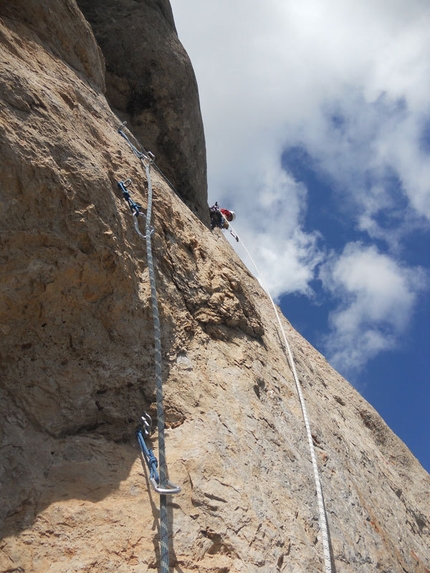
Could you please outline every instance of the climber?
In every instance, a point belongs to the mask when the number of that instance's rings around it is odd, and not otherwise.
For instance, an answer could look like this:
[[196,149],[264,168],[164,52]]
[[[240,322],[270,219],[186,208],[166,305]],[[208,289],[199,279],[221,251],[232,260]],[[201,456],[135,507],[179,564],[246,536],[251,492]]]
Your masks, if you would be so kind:
[[213,229],[216,227],[223,229],[229,229],[229,222],[235,221],[236,216],[234,212],[223,208],[219,208],[217,201],[210,209],[211,228]]
[[[236,219],[236,214],[232,211],[223,208],[219,208],[217,201],[210,209],[211,230],[217,227],[224,229],[229,229],[229,223]],[[230,229],[230,232],[235,239],[239,242],[239,239],[235,233]]]

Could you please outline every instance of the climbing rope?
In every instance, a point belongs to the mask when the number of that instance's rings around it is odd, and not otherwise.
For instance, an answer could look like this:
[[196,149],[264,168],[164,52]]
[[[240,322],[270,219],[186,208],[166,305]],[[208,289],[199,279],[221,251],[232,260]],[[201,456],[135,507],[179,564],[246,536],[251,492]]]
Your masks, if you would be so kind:
[[[161,573],[169,573],[167,510],[167,493],[176,493],[181,490],[167,480],[167,472],[165,451],[163,397],[162,390],[161,351],[161,341],[160,326],[153,261],[151,238],[153,231],[151,226],[152,208],[152,183],[150,171],[151,165],[160,173],[175,193],[178,193],[171,183],[154,162],[154,156],[149,152],[143,153],[136,148],[122,129],[123,125],[117,130],[127,142],[135,156],[141,161],[145,168],[148,185],[148,201],[146,217],[146,235],[140,232],[137,222],[137,218],[141,212],[141,207],[131,199],[126,188],[128,180],[120,186],[134,216],[136,230],[141,237],[146,239],[147,256],[150,281],[154,328],[155,363],[157,408],[157,420],[160,466],[159,478],[156,471],[157,462],[153,452],[146,445],[144,438],[145,431],[141,429],[137,431],[138,440],[150,471],[150,480],[154,487],[160,494],[160,525]],[[324,557],[325,573],[332,573],[332,566],[329,536],[329,531],[320,477],[315,452],[309,419],[291,348],[276,307],[270,294],[263,281],[257,265],[242,240],[243,246],[256,270],[262,285],[268,296],[273,307],[284,343],[287,356],[293,375],[299,399],[306,430],[312,464],[318,504],[319,520]],[[239,242],[239,237],[231,226],[230,234]]]
[[263,280],[260,272],[253,258],[242,240],[241,243],[257,272],[259,280],[269,299],[274,310],[287,353],[288,359],[293,375],[298,395],[306,430],[313,471],[318,504],[319,524],[323,549],[325,569],[325,573],[332,573],[332,564],[329,537],[329,530],[322,489],[320,476],[317,463],[310,424],[305,401],[302,391],[290,345],[284,329],[276,306]]
[[167,479],[167,468],[165,448],[165,426],[163,400],[162,369],[161,334],[154,267],[151,238],[154,230],[151,226],[153,195],[151,172],[151,166],[154,161],[154,156],[149,152],[143,153],[136,148],[120,127],[119,133],[125,138],[135,155],[141,162],[145,169],[148,187],[145,234],[144,236],[139,228],[137,218],[141,213],[141,206],[133,201],[127,188],[132,181],[126,180],[118,183],[129,206],[133,215],[135,228],[140,237],[146,240],[148,271],[150,283],[151,299],[154,333],[155,372],[159,461],[159,476],[156,470],[156,460],[152,451],[146,446],[144,435],[148,433],[138,429],[137,438],[143,454],[150,470],[150,480],[154,488],[160,495],[160,573],[169,573],[168,523],[167,502],[167,495],[181,492],[180,487],[173,484]]

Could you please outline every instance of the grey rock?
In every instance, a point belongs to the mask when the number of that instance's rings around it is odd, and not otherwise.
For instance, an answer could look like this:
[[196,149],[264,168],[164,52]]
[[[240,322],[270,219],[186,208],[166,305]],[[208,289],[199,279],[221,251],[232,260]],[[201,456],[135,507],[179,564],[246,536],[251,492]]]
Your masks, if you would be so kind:
[[150,151],[155,154],[157,163],[184,201],[204,223],[208,225],[206,149],[196,79],[188,56],[178,38],[169,0],[78,0],[78,4],[91,25],[106,60],[106,80],[108,101],[121,118],[126,121],[140,142]]

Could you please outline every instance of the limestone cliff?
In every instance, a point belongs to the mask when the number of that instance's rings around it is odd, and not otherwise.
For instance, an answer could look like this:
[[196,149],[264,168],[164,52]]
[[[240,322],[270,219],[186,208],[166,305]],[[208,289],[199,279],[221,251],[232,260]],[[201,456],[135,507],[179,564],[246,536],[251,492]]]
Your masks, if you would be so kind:
[[106,61],[106,95],[110,104],[122,119],[127,121],[135,134],[157,157],[157,163],[187,204],[204,223],[208,224],[206,159],[205,142],[196,81],[188,56],[178,39],[169,0],[78,0],[78,4],[91,24]]
[[[0,500],[0,572],[36,573],[157,571],[158,498],[150,489],[133,432],[143,410],[153,411],[154,398],[152,326],[145,245],[134,229],[131,213],[116,184],[129,176],[134,182],[130,190],[137,202],[146,205],[146,182],[143,169],[117,131],[120,122],[104,98],[104,61],[90,28],[73,0],[19,0],[0,4],[1,63],[1,162],[0,167],[1,259]],[[189,573],[320,572],[322,567],[314,483],[300,407],[269,300],[219,232],[211,233],[154,172],[154,250],[162,325],[163,371],[167,424],[167,456],[170,479],[183,488],[169,505],[172,572]],[[430,569],[430,476],[368,403],[284,320],[308,407],[321,474],[336,572],[428,573]]]

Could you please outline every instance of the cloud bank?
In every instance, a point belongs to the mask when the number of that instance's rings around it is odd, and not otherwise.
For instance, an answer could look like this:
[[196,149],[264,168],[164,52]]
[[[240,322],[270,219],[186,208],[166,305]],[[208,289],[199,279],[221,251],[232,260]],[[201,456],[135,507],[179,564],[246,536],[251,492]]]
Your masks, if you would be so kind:
[[411,319],[418,295],[425,286],[426,275],[422,269],[406,268],[387,255],[379,253],[374,246],[367,247],[356,242],[347,245],[339,257],[334,256],[323,264],[320,270],[320,276],[326,289],[341,301],[338,307],[330,316],[330,333],[327,337],[326,344],[333,365],[352,373],[359,371],[367,361],[382,351],[393,349],[397,346],[400,338],[404,334]]
[[[311,281],[320,276],[326,290],[339,304],[330,318],[330,333],[325,342],[330,361],[344,364],[342,371],[359,369],[378,352],[393,348],[406,328],[423,286],[423,272],[402,260],[404,240],[413,232],[429,230],[430,215],[430,5],[427,0],[363,0],[359,2],[304,0],[269,0],[263,4],[254,0],[171,0],[179,35],[190,55],[198,79],[207,144],[210,200],[222,202],[238,212],[236,229],[254,257],[273,296],[297,292],[313,297]],[[282,167],[282,153],[293,147],[305,148],[321,176],[331,181],[330,206],[350,226],[351,234],[340,249],[324,245],[324,228],[310,228],[305,221],[310,199],[307,187]]]

